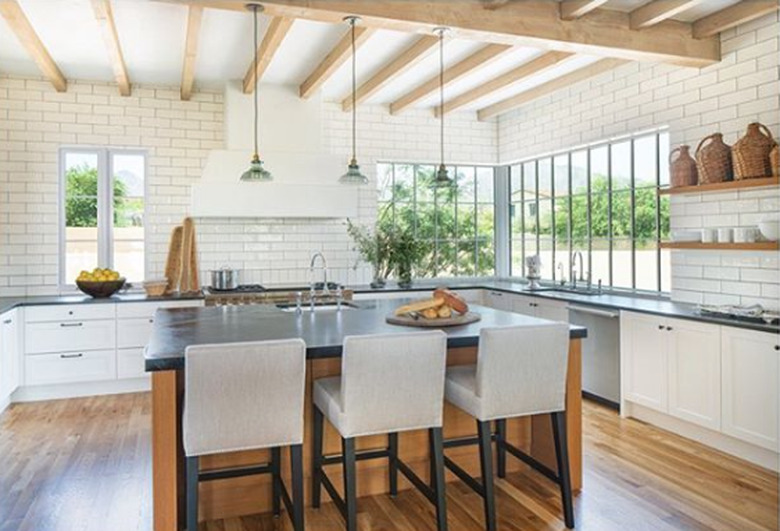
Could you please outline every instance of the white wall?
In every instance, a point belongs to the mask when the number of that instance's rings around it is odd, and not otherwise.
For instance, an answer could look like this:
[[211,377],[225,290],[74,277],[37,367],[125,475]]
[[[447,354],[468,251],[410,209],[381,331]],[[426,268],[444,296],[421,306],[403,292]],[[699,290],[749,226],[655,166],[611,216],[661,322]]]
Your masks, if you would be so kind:
[[[693,150],[701,138],[714,132],[722,132],[727,143],[732,144],[743,135],[748,122],[759,121],[768,126],[776,136],[780,134],[780,77],[778,73],[778,53],[780,49],[780,24],[776,13],[724,32],[721,36],[723,59],[720,63],[703,69],[632,63],[586,81],[571,86],[498,118],[499,160],[505,163],[662,126],[668,126],[672,145],[690,144]],[[703,251],[673,251],[672,256],[672,297],[677,300],[699,303],[761,303],[770,308],[779,308],[780,269],[777,252],[754,253]],[[709,195],[673,196],[671,206],[671,228],[696,228],[730,226],[753,226],[766,215],[780,211],[780,193],[776,188]]]
[[[134,87],[131,97],[120,97],[114,84],[71,81],[66,93],[56,93],[48,81],[0,76],[0,296],[57,293],[58,271],[58,149],[63,146],[141,147],[148,150],[147,247],[148,278],[162,275],[171,228],[189,213],[190,187],[199,178],[208,150],[224,148],[224,94],[216,92],[196,92],[190,102],[180,101],[178,87]],[[330,262],[334,279],[351,282],[367,282],[367,268],[352,271],[355,258],[342,220],[224,219],[197,219],[202,270],[227,264],[246,270],[244,282],[297,283],[308,281],[309,257],[314,250],[324,251]],[[359,192],[359,219],[370,222],[376,214],[375,165],[376,161],[436,161],[438,156],[437,124],[429,112],[414,111],[392,118],[383,108],[364,106],[359,111],[360,144],[358,154],[362,169],[373,181]],[[496,124],[477,122],[471,114],[451,117],[448,126],[448,157],[462,163],[494,163],[497,157]],[[344,156],[345,166],[350,149],[350,115],[342,112],[337,104],[325,104],[323,110],[326,148],[332,153]]]

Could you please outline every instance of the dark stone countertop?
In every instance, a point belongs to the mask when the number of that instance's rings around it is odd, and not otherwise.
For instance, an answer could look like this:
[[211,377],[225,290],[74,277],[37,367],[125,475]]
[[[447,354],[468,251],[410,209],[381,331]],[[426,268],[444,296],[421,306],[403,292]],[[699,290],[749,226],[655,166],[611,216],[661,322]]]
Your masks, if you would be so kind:
[[121,293],[107,298],[94,298],[84,294],[76,293],[65,295],[35,296],[0,297],[0,314],[20,306],[60,305],[69,304],[95,304],[141,302],[162,302],[196,300],[200,300],[204,298],[203,294],[199,292],[194,293],[156,297],[149,297],[143,292]]
[[[187,346],[193,345],[283,339],[300,337],[307,343],[307,358],[338,357],[341,353],[344,336],[353,335],[401,333],[425,329],[391,325],[384,320],[403,300],[363,300],[353,303],[358,308],[315,312],[285,312],[272,305],[234,306],[170,309],[157,310],[152,337],[145,351],[146,371],[181,369],[184,365],[184,353]],[[481,320],[470,325],[442,328],[448,335],[448,348],[477,346],[481,328],[490,326],[533,325],[544,321],[535,318],[472,304],[473,309],[481,315]],[[571,325],[571,338],[586,338],[587,330],[583,327]]]

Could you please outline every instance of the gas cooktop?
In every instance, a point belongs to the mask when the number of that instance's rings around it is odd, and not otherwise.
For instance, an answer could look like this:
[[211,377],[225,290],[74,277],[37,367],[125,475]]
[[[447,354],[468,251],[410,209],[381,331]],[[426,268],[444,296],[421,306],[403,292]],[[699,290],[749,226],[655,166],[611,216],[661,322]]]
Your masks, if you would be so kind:
[[237,288],[230,290],[218,290],[211,288],[206,288],[206,292],[209,294],[222,295],[237,294],[241,294],[262,293],[266,291],[265,287],[259,284],[247,284],[243,285],[239,285]]

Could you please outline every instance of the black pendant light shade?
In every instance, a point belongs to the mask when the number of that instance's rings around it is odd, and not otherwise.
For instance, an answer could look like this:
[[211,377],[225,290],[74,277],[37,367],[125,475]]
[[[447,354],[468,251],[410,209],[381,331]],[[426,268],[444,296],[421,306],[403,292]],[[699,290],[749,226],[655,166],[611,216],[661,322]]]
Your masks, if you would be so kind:
[[356,157],[356,62],[355,25],[360,19],[355,16],[344,17],[344,21],[350,24],[352,55],[352,157],[349,163],[347,172],[339,178],[339,182],[343,184],[356,185],[368,184],[369,179],[361,173]]
[[444,63],[443,52],[444,36],[448,29],[444,27],[434,28],[434,32],[438,34],[439,38],[439,76],[440,116],[440,164],[436,172],[433,184],[435,188],[443,188],[453,186],[454,182],[450,177],[444,161],[444,148],[445,144],[444,135]]
[[[242,174],[240,178],[241,181],[268,181],[272,180],[272,176],[270,172],[264,168],[263,163],[260,159],[258,152],[258,82],[255,78],[254,93],[254,152],[249,169]],[[253,32],[254,54],[253,68],[256,76],[257,71],[258,59],[257,53],[258,45],[258,13],[263,10],[262,4],[250,3],[245,7],[253,12],[253,20],[254,28]]]

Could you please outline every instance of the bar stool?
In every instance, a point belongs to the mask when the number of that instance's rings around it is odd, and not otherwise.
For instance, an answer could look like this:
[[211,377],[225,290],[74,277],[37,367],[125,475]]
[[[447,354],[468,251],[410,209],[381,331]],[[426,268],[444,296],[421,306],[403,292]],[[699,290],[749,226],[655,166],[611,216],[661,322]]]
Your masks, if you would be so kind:
[[[306,346],[300,338],[290,340],[190,346],[185,351],[185,381],[183,423],[183,440],[186,459],[186,509],[187,531],[196,531],[198,527],[198,482],[267,473],[272,475],[272,509],[275,516],[279,515],[282,500],[291,517],[295,531],[304,531],[304,510],[302,456]],[[258,449],[270,449],[271,461],[263,465],[219,470],[199,471],[199,457],[207,455]],[[284,445],[290,447],[292,479],[292,497],[281,480],[281,449]]]
[[[413,333],[345,337],[343,347],[341,375],[316,380],[314,384],[313,487],[312,505],[316,508],[320,506],[323,485],[344,517],[348,531],[357,531],[356,489],[356,460],[387,458],[389,462],[389,488],[391,496],[397,495],[399,470],[435,505],[438,531],[447,531],[442,437],[444,383],[446,359],[446,335],[439,330]],[[398,432],[428,428],[431,451],[431,483],[427,486],[398,456]],[[342,455],[323,456],[324,421],[326,417],[342,438]],[[355,437],[388,433],[387,449],[355,452]],[[342,464],[345,496],[341,498],[322,467],[335,464]]]
[[[445,455],[444,462],[450,470],[483,498],[487,531],[496,530],[496,521],[493,482],[492,440],[497,444],[497,475],[502,478],[506,476],[506,453],[513,455],[555,482],[560,486],[566,528],[574,528],[574,522],[565,417],[565,398],[568,358],[569,326],[565,322],[534,325],[481,329],[476,365],[448,367],[445,386],[445,400],[477,419],[478,436],[473,438],[445,440],[445,448],[475,444],[479,445],[482,482],[479,482]],[[550,414],[557,462],[557,473],[506,441],[506,419],[540,414]],[[496,421],[496,434],[491,433],[491,421]]]

